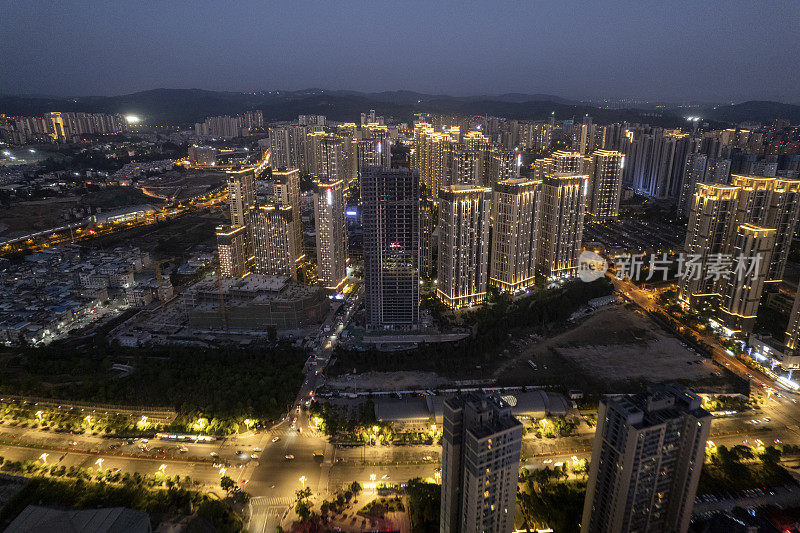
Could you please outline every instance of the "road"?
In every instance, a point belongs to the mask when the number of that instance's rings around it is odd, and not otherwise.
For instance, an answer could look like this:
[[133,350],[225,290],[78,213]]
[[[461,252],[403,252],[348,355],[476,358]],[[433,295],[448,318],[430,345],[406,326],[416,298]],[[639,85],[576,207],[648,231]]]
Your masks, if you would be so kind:
[[[378,482],[401,482],[414,477],[436,478],[441,461],[440,446],[402,446],[334,447],[311,425],[306,405],[324,380],[323,373],[341,333],[357,308],[360,297],[358,293],[344,302],[345,309],[340,318],[332,316],[326,324],[330,329],[319,336],[320,346],[311,356],[304,370],[306,378],[290,411],[284,419],[267,431],[237,435],[216,442],[179,444],[157,441],[127,443],[100,435],[76,435],[0,425],[0,455],[7,459],[39,459],[44,452],[47,463],[96,468],[99,458],[103,468],[119,468],[125,472],[155,473],[163,464],[165,474],[188,476],[208,490],[219,490],[220,475],[228,475],[252,494],[248,531],[273,531],[293,504],[295,491],[307,486],[316,494],[326,495],[357,480],[370,492]],[[713,420],[711,439],[717,446],[781,442],[800,444],[800,417],[795,394],[781,392],[767,395],[760,410]],[[554,439],[524,438],[521,465],[526,468],[539,468],[590,458],[593,429],[581,426],[577,436]],[[770,387],[771,383],[728,355],[720,348],[713,353],[716,361],[755,385]],[[617,281],[618,290],[628,293],[630,299],[648,311],[657,310],[653,295],[631,284]],[[705,341],[713,347],[717,344],[710,338]]]

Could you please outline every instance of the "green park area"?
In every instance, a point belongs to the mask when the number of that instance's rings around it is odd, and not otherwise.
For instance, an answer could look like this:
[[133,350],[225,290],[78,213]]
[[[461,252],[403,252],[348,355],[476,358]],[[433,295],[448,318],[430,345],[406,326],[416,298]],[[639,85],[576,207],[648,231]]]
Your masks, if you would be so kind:
[[[269,349],[206,349],[175,347],[153,347],[134,350],[97,344],[85,350],[66,349],[57,346],[9,351],[0,354],[0,394],[30,396],[53,400],[85,402],[146,408],[169,408],[178,414],[167,428],[137,417],[93,415],[88,418],[86,413],[6,401],[0,404],[0,420],[54,429],[85,430],[132,434],[138,431],[172,430],[226,435],[280,419],[293,400],[302,382],[302,368],[307,355],[285,343]],[[133,373],[124,376],[110,368],[116,363],[123,363],[134,367]]]

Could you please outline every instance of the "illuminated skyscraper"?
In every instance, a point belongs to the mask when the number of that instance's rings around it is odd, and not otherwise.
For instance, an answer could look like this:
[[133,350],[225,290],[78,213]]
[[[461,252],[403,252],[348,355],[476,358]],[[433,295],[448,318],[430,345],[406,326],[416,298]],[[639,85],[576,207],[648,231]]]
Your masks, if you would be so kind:
[[684,248],[684,254],[697,258],[697,267],[702,275],[682,276],[679,281],[679,299],[684,305],[696,310],[713,306],[719,298],[718,285],[713,278],[705,278],[710,258],[726,252],[729,228],[733,220],[737,204],[738,187],[725,185],[699,183],[692,200]]
[[326,288],[338,291],[343,287],[347,276],[348,240],[345,213],[345,190],[346,186],[343,180],[324,180],[316,183],[314,202],[317,258],[317,271],[319,283]]
[[232,225],[245,226],[248,224],[249,211],[255,206],[256,195],[255,194],[255,175],[253,170],[249,168],[234,170],[228,171],[227,175],[229,198],[230,213]]
[[452,145],[450,148],[449,160],[450,166],[448,174],[447,185],[466,184],[468,185],[479,186],[483,183],[483,158],[480,150],[476,149],[472,149],[464,145]]
[[279,127],[269,129],[269,140],[271,152],[271,166],[274,168],[298,168],[307,173],[306,158],[306,138],[307,134],[312,128],[291,125]]
[[784,342],[788,350],[794,354],[800,353],[800,287],[798,287],[786,331]]
[[347,167],[347,155],[342,139],[337,136],[320,131],[314,131],[307,135],[307,161],[309,168],[309,174],[317,178],[337,180],[347,178],[344,174]]
[[747,224],[738,225],[731,238],[729,252],[734,259],[743,258],[758,258],[752,263],[753,272],[733,273],[729,276],[720,280],[720,294],[721,298],[719,319],[728,330],[728,334],[741,332],[747,334],[752,332],[759,306],[775,243],[775,230]]
[[506,533],[513,531],[523,426],[512,414],[510,406],[498,396],[479,393],[470,393],[445,399],[443,412],[442,463],[442,481],[440,523],[439,532],[446,533],[479,532]]
[[800,214],[800,181],[777,178],[773,183],[773,187],[766,227],[775,229],[775,244],[766,278],[766,283],[778,283],[783,280],[785,268],[792,242],[794,231],[797,225]]
[[483,303],[486,297],[488,262],[489,218],[491,199],[491,189],[478,187],[471,185],[451,185],[440,190],[438,207],[439,215],[439,233],[437,291],[438,298],[448,306],[456,308]]
[[403,169],[389,169],[381,167],[368,167],[361,178],[362,220],[364,231],[364,260],[367,325],[374,329],[416,328],[419,322],[419,178],[416,172]]
[[289,169],[283,169],[273,170],[272,174],[272,178],[274,190],[274,202],[279,206],[287,206],[292,208],[291,232],[293,241],[293,249],[297,255],[295,256],[298,262],[304,258],[303,245],[300,192],[300,174],[298,169],[294,168]]
[[602,222],[618,217],[621,192],[624,156],[621,152],[602,150],[595,150],[589,158],[589,173],[590,177],[589,196],[587,200],[588,211],[594,221]]
[[494,185],[492,201],[492,229],[493,233],[490,260],[489,285],[512,292],[532,286],[535,278],[537,245],[539,229],[539,214],[541,181],[518,178],[499,182]]
[[221,225],[216,228],[216,233],[219,256],[220,272],[223,277],[242,277],[249,273],[249,259],[247,247],[249,240],[248,235],[251,229],[246,226]]
[[[713,184],[699,184],[693,202],[684,251],[699,257],[701,275],[694,279],[682,278],[680,282],[680,300],[694,310],[718,306],[718,320],[726,329],[728,334],[746,335],[752,331],[765,283],[781,280],[800,206],[797,201],[800,193],[800,182],[758,176],[732,175],[730,186]],[[724,254],[734,263],[725,276],[708,276],[708,266],[712,259],[718,260],[718,254]],[[736,266],[748,274],[735,271]]]
[[731,237],[737,231],[740,224],[753,224],[759,226],[764,226],[768,217],[774,179],[759,176],[733,175],[731,179],[731,185],[739,188],[737,198],[736,211],[734,215],[735,225],[728,230]]
[[775,243],[766,277],[768,283],[781,282],[800,209],[800,181],[768,177],[743,175],[731,175],[731,184],[740,187],[735,222],[736,226],[732,227],[729,232],[731,239],[740,224],[749,224],[775,230]]
[[359,168],[370,166],[382,166],[387,168],[391,167],[391,141],[387,127],[379,124],[372,123],[362,126],[361,130],[362,138],[359,144]]
[[521,161],[521,155],[514,152],[495,147],[491,147],[483,154],[484,164],[483,177],[480,183],[484,186],[491,187],[497,182],[516,178],[519,176],[519,172]]
[[582,159],[578,155],[578,159],[571,157],[554,158],[552,165],[548,165],[549,169],[543,172],[539,229],[539,247],[537,254],[538,271],[548,278],[557,278],[575,276],[578,272],[585,211],[586,197],[588,190],[589,176],[576,170],[560,171],[551,169],[561,166],[568,168],[582,168]]
[[437,198],[440,187],[447,185],[450,172],[451,146],[458,141],[457,129],[444,132],[436,132],[429,123],[417,123],[414,129],[414,144],[412,162],[412,168],[419,171],[421,182],[429,192],[432,198]]
[[299,254],[295,248],[295,241],[292,234],[293,210],[290,206],[279,206],[274,205],[260,206],[254,210],[253,218],[254,266],[253,271],[257,274],[277,276],[289,276],[293,279],[297,279],[297,258]]
[[47,120],[48,133],[53,140],[58,141],[67,141],[67,131],[64,120],[60,112],[50,112],[45,116],[46,122]]
[[561,173],[576,173],[580,174],[584,172],[585,163],[585,159],[580,153],[564,151],[559,150],[553,153],[550,157],[536,160],[534,163],[534,171],[537,179],[543,179],[546,174]]
[[646,393],[620,396],[608,396],[600,401],[581,526],[581,533],[628,533],[649,531],[684,532],[688,530],[703,463],[706,443],[710,432],[712,416],[701,408],[701,398],[677,384],[653,384]]
[[256,204],[255,183],[255,176],[254,169],[229,170],[227,176],[231,227],[244,227],[245,253],[247,260],[245,270],[248,271],[252,268],[253,246],[252,230],[251,226],[252,214]]

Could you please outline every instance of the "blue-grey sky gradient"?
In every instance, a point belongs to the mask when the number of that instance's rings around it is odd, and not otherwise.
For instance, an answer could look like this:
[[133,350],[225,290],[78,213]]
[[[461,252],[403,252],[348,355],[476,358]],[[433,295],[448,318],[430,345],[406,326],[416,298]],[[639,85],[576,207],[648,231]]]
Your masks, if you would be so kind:
[[424,1],[193,0],[109,0],[87,1],[0,0],[0,94],[98,95],[122,94],[159,87],[241,91],[254,90],[319,88],[376,91],[401,89],[459,95],[496,94],[508,92],[549,93],[571,98],[624,97],[679,100],[730,101],[765,99],[800,102],[800,1],[630,0]]

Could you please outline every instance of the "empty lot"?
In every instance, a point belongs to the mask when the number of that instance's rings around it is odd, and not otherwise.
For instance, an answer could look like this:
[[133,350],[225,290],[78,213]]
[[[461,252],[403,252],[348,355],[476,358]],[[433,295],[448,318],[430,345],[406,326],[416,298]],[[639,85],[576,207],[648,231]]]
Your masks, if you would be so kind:
[[[529,344],[511,364],[504,365],[499,377],[501,383],[534,385],[561,384],[598,392],[621,392],[642,387],[645,383],[676,380],[693,385],[699,390],[728,390],[732,384],[730,376],[715,364],[682,345],[679,340],[669,335],[639,311],[622,305],[616,305],[599,310],[567,331],[548,339]],[[529,365],[529,360],[536,364],[535,370]]]

